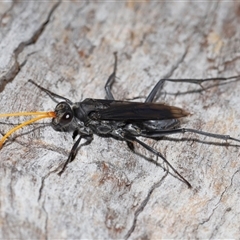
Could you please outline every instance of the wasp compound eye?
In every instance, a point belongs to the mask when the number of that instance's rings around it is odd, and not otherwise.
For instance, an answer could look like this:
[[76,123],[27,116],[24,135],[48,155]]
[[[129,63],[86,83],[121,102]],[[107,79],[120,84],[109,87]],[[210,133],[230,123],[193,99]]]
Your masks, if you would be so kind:
[[72,110],[69,104],[65,102],[61,102],[56,106],[55,110],[56,116],[59,118],[63,118],[61,117],[65,116],[65,118],[69,118],[70,116],[69,117],[66,115],[71,115],[72,117],[73,113],[72,115]]
[[73,116],[72,112],[66,112],[60,119],[60,121],[59,119],[60,124],[64,125],[70,123],[73,117]]

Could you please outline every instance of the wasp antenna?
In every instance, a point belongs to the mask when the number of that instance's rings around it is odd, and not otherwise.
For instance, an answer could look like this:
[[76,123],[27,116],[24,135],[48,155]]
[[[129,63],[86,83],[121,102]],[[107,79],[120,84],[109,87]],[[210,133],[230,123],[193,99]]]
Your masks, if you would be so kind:
[[28,82],[32,83],[34,85],[39,88],[39,89],[43,91],[47,94],[48,94],[48,95],[54,102],[58,103],[58,101],[54,98],[58,98],[63,100],[70,104],[72,104],[72,102],[68,99],[52,92],[47,89],[44,88],[33,81],[34,80],[29,79]]

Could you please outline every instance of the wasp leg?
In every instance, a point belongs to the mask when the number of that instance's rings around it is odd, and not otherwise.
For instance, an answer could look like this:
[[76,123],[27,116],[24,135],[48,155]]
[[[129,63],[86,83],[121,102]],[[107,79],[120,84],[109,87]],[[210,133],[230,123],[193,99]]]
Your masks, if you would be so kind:
[[58,174],[60,177],[64,171],[65,171],[66,167],[68,164],[69,163],[74,160],[75,157],[77,153],[77,148],[79,144],[82,137],[81,134],[78,139],[74,144],[71,150],[67,160],[64,164],[61,170]]
[[162,79],[159,81],[165,80],[163,81],[178,82],[183,82],[192,83],[200,85],[204,82],[213,81],[221,81],[236,80],[240,80],[240,75],[235,75],[237,76],[225,77],[217,77],[213,78],[197,79],[189,79],[191,78],[183,79]]
[[115,60],[114,64],[114,68],[113,72],[109,77],[105,85],[105,87],[106,95],[107,99],[112,100],[114,100],[114,97],[111,91],[111,86],[115,80],[117,67],[117,54],[115,51],[114,56]]
[[[92,135],[86,136],[86,135],[84,136],[80,135],[76,142],[74,144],[71,150],[67,160],[64,164],[61,171],[58,174],[60,177],[65,170],[67,165],[75,159],[78,149],[78,146],[80,142],[83,137],[87,140],[86,141],[84,144],[81,145],[86,145],[90,144],[93,139],[93,136]],[[74,131],[73,135],[74,139],[76,137],[75,134],[76,136],[76,131]]]
[[127,145],[132,152],[134,152],[135,148],[133,142],[127,141],[127,143],[126,141]]
[[144,147],[146,149],[156,155],[156,156],[161,158],[167,165],[168,166],[169,166],[182,182],[183,182],[190,188],[192,188],[191,184],[179,173],[178,172],[170,163],[161,153],[154,149],[138,139],[132,136],[127,135],[127,137],[125,134],[124,139],[127,141],[132,141],[130,142],[134,141],[138,143]]
[[227,140],[231,140],[235,141],[240,142],[240,139],[232,138],[232,137],[228,135],[216,134],[208,132],[206,132],[194,129],[186,128],[179,128],[177,129],[161,130],[157,131],[157,130],[151,132],[149,131],[142,131],[142,136],[147,137],[153,138],[158,137],[162,137],[162,136],[174,134],[181,133],[189,132],[214,138],[218,139]]
[[165,81],[172,82],[181,82],[197,84],[201,86],[202,88],[202,83],[210,81],[222,81],[222,82],[230,80],[240,80],[240,76],[239,75],[237,76],[227,77],[225,78],[221,77],[217,78],[213,78],[197,79],[160,79],[158,82],[152,90],[146,99],[145,102],[153,102],[154,99],[159,90],[161,90],[163,87]]
[[162,89],[165,82],[165,80],[163,79],[159,80],[158,82],[154,87],[148,96],[145,101],[146,103],[149,102],[153,102],[154,99],[159,90]]
[[77,129],[75,130],[74,131],[72,137],[74,141],[76,137],[79,133]]

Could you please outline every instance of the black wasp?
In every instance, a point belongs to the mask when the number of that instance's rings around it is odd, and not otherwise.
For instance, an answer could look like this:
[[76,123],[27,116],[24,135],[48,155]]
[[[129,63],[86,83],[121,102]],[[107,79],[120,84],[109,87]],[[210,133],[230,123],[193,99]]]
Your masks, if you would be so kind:
[[198,84],[212,80],[218,80],[222,81],[239,79],[239,76],[224,78],[192,79],[160,79],[147,97],[144,102],[139,102],[121,101],[115,100],[111,91],[111,86],[116,78],[117,60],[117,53],[114,54],[115,60],[113,72],[108,79],[105,85],[106,96],[107,100],[101,99],[96,99],[88,98],[80,102],[74,103],[68,99],[52,92],[40,86],[31,80],[29,81],[45,92],[55,101],[58,99],[64,100],[57,104],[54,112],[15,113],[7,114],[0,114],[0,117],[10,116],[31,115],[39,115],[37,117],[17,126],[6,134],[0,142],[1,146],[8,136],[18,129],[33,122],[37,121],[43,118],[52,118],[52,127],[57,131],[73,132],[73,140],[78,137],[71,150],[68,158],[59,174],[63,173],[68,163],[74,160],[77,152],[78,146],[82,138],[86,138],[86,143],[90,143],[93,139],[93,134],[105,137],[112,137],[126,142],[130,149],[134,151],[134,142],[138,143],[146,149],[164,161],[180,179],[190,187],[191,185],[168,161],[160,152],[138,139],[139,136],[148,138],[157,139],[167,135],[179,133],[190,132],[215,138],[226,140],[228,139],[240,142],[240,140],[231,137],[227,135],[214,134],[193,129],[187,128],[181,128],[179,118],[186,117],[189,113],[180,108],[159,103],[153,103],[154,98],[163,87],[165,81],[180,82],[186,82]]

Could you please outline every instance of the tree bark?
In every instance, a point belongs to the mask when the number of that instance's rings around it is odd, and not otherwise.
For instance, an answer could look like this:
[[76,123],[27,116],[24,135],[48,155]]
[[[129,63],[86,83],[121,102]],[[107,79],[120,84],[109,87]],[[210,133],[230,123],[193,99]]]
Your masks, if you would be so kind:
[[[239,143],[232,141],[225,141],[189,133],[172,135],[159,141],[142,139],[146,143],[162,153],[168,160],[192,185],[191,190],[173,174],[169,173],[149,160],[157,158],[135,143],[136,154],[128,149],[125,142],[121,142],[114,139],[95,136],[92,143],[79,149],[76,159],[68,165],[61,177],[56,174],[60,167],[66,160],[73,144],[72,133],[55,132],[49,125],[50,120],[46,119],[16,132],[6,141],[0,153],[0,239],[20,239],[101,239],[218,238],[238,238],[240,234],[239,224],[240,220],[239,190],[240,180]],[[118,63],[117,78],[112,87],[113,96],[119,100],[140,97],[139,101],[143,101],[160,78],[194,78],[225,77],[239,75],[240,69],[240,27],[240,2],[153,2],[147,1],[105,2],[32,2],[14,1],[0,3],[0,99],[1,113],[25,111],[53,111],[56,104],[43,92],[30,83],[27,79],[32,79],[42,86],[75,102],[88,98],[105,99],[104,84],[113,70],[113,52],[118,51]],[[204,83],[200,86],[196,84],[167,82],[162,92],[156,101],[183,108],[192,114],[182,120],[182,126],[219,134],[228,134],[235,138],[240,138],[240,85],[238,81],[214,81]],[[1,119],[0,130],[3,135],[16,124],[23,122],[27,117]],[[156,160],[163,165],[161,159]]]

